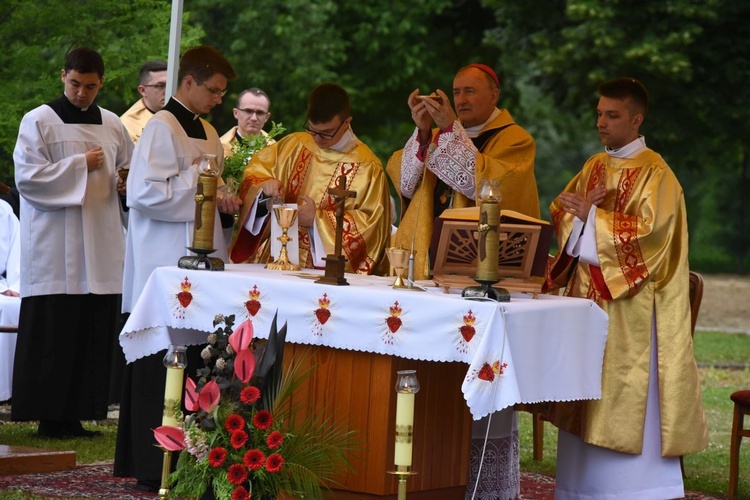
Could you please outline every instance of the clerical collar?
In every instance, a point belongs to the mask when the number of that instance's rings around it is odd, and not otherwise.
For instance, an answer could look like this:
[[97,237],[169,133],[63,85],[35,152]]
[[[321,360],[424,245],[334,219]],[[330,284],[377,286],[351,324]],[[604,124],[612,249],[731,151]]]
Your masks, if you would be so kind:
[[350,127],[349,127],[338,142],[332,146],[327,148],[338,152],[343,153],[347,152],[351,150],[356,146],[359,141],[357,137],[354,134]]
[[189,137],[197,139],[208,139],[202,123],[199,117],[172,95],[163,109],[174,115]]
[[473,138],[477,137],[487,124],[488,124],[498,117],[502,111],[496,107],[495,109],[488,119],[482,124],[467,128],[465,126],[464,128],[469,138]]
[[69,124],[93,124],[102,125],[101,111],[99,107],[93,104],[84,110],[71,103],[64,93],[62,96],[55,100],[47,103],[64,123]]
[[640,135],[639,135],[637,139],[622,147],[617,149],[612,149],[605,146],[605,150],[608,155],[615,158],[633,158],[643,150],[646,149],[645,137]]

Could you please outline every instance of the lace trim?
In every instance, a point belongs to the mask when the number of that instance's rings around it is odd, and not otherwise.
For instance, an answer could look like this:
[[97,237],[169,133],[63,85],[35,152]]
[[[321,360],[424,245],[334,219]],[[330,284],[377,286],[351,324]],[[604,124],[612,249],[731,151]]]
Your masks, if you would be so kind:
[[[482,474],[479,481],[475,499],[480,500],[505,500],[519,498],[520,493],[519,440],[518,431],[514,431],[511,435],[500,438],[490,438],[487,443],[482,470]],[[481,453],[484,443],[484,438],[473,438],[471,443],[470,466],[470,475],[465,495],[465,500],[471,500],[477,478]]]
[[402,156],[401,174],[400,187],[402,195],[407,197],[412,198],[418,186],[424,170],[424,164],[417,156],[419,148],[419,141],[417,137],[418,129],[415,128],[414,132],[406,144],[403,151]]
[[438,140],[438,145],[435,151],[428,160],[427,168],[452,188],[470,199],[474,199],[476,187],[475,182],[475,164],[478,151],[460,123],[457,121],[453,123],[452,131],[441,133]]

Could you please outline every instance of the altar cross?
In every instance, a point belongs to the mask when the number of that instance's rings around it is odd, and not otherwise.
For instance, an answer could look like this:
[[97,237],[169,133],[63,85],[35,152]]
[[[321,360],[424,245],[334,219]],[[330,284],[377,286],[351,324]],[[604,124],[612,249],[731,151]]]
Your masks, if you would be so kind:
[[333,197],[337,205],[336,216],[336,222],[335,245],[334,255],[337,257],[341,256],[343,235],[343,226],[345,210],[345,201],[349,198],[356,198],[356,191],[346,190],[347,176],[342,174],[338,178],[337,186],[332,188],[328,188],[327,193]]

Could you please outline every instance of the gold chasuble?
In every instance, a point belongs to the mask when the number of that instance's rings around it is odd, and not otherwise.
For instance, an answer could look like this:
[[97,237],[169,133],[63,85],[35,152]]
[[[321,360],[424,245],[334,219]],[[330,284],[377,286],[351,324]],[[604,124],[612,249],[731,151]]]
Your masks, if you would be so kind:
[[[641,454],[648,385],[651,349],[657,349],[658,371],[658,389],[661,418],[662,456],[679,456],[700,451],[707,446],[707,428],[701,401],[700,382],[693,353],[689,296],[688,232],[683,191],[676,177],[661,156],[647,148],[632,158],[614,158],[605,153],[596,154],[587,161],[582,170],[566,187],[565,192],[589,193],[603,178],[608,193],[596,211],[595,226],[597,252],[601,268],[580,263],[561,250],[551,265],[547,283],[549,287],[566,287],[565,295],[589,298],[597,303],[609,315],[609,326],[603,366],[601,399],[552,404],[549,417],[556,426],[578,435],[587,443],[631,454]],[[554,201],[550,209],[560,248],[564,249],[571,233],[574,218]],[[652,345],[652,324],[655,329],[656,344]]]
[[[292,134],[256,152],[245,171],[240,193],[243,203],[240,215],[240,228],[230,251],[232,262],[246,262],[250,260],[267,261],[270,244],[261,249],[262,255],[257,256],[256,252],[267,239],[270,231],[268,221],[260,234],[254,236],[244,226],[250,210],[254,204],[262,183],[270,179],[277,179],[282,182],[285,203],[296,203],[300,195],[310,196],[317,206],[315,226],[326,248],[316,250],[317,255],[332,254],[334,250],[336,226],[336,203],[326,190],[337,186],[338,177],[346,175],[346,189],[355,191],[357,196],[346,201],[342,250],[347,260],[346,271],[371,275],[383,255],[390,236],[390,204],[385,172],[379,160],[371,150],[359,140],[349,152],[340,152],[330,149],[320,149],[309,134],[303,132]],[[313,267],[308,228],[299,226],[299,255],[301,267]]]
[[[508,110],[504,110],[483,128],[479,135],[498,130],[496,134],[489,139],[475,156],[474,161],[475,182],[478,189],[483,179],[499,179],[502,196],[501,207],[519,212],[536,218],[540,216],[539,200],[534,172],[535,144],[533,138],[521,127],[516,125]],[[395,236],[395,245],[410,250],[414,237],[415,258],[414,279],[426,279],[429,275],[429,251],[435,216],[434,193],[439,178],[431,171],[425,168],[423,176],[411,200],[402,198],[403,216]],[[403,149],[394,153],[388,161],[387,172],[399,192]],[[455,191],[452,206],[456,208],[475,206],[475,201]],[[436,158],[441,148],[450,149],[450,144],[441,142],[431,156]],[[439,130],[435,129],[431,141]]]
[[146,124],[154,115],[145,105],[143,98],[141,98],[119,118],[125,126],[132,141],[136,142],[141,135]]

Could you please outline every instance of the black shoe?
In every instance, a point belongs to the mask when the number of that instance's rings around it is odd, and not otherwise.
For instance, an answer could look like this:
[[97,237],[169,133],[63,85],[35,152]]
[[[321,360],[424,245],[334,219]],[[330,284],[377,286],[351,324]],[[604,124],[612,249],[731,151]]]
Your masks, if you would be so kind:
[[156,480],[137,480],[135,487],[136,490],[154,493],[158,493],[161,485],[160,481]]
[[67,431],[66,422],[52,421],[47,421],[41,420],[38,426],[37,435],[44,438],[61,439],[67,437]]
[[72,421],[70,422],[65,422],[67,436],[72,437],[76,437],[91,438],[99,436],[102,434],[101,431],[95,431],[87,430],[81,425],[80,421]]

